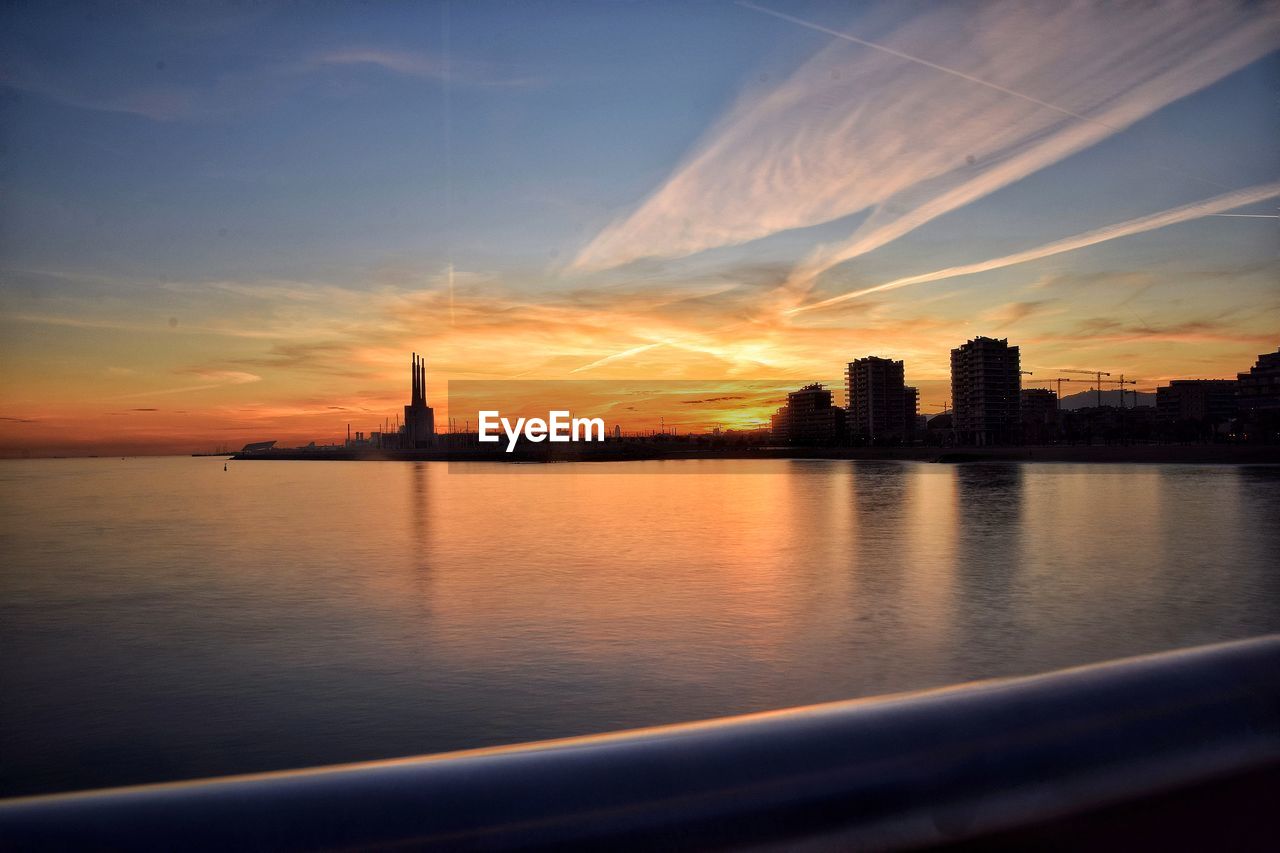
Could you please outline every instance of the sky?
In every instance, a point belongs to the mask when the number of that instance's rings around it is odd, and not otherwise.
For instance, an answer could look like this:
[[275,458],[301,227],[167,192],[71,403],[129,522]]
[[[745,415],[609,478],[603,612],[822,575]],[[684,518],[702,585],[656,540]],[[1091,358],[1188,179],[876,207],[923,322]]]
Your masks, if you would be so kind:
[[1151,389],[1173,378],[1231,377],[1280,344],[1280,3],[1000,3],[540,2],[522,3],[5,3],[0,20],[0,455],[187,452],[274,438],[286,444],[340,440],[348,427],[374,431],[408,401],[409,352],[428,357],[428,397],[444,425],[450,380],[554,380],[839,383],[847,361],[870,354],[901,359],[927,413],[947,402],[949,349],[979,334],[1020,345],[1026,385],[1044,385],[1062,369],[1110,370]]

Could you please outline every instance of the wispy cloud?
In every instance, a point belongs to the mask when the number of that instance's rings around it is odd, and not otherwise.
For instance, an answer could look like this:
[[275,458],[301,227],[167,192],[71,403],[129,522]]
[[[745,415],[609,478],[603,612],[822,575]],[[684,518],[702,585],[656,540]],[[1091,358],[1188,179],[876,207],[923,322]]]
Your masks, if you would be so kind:
[[435,80],[452,84],[476,86],[523,87],[539,85],[543,81],[535,76],[517,74],[491,63],[434,55],[421,52],[405,51],[374,47],[348,47],[319,54],[313,62],[320,66],[374,66],[392,73]]
[[986,314],[985,319],[995,324],[997,330],[1006,328],[1039,314],[1043,314],[1055,300],[1029,300],[1011,302],[997,307]]
[[424,53],[365,46],[341,48],[313,54],[303,52],[275,62],[248,64],[195,79],[174,79],[159,67],[143,66],[108,75],[88,74],[70,67],[52,65],[39,55],[14,55],[0,72],[0,86],[29,92],[74,108],[139,116],[158,122],[204,122],[263,108],[292,96],[314,82],[319,71],[366,66],[397,74],[461,86],[522,88],[542,85],[543,79],[496,64],[455,57],[447,58]]
[[45,68],[35,62],[11,59],[11,65],[0,78],[0,86],[37,95],[70,107],[101,112],[130,114],[161,122],[191,118],[204,110],[196,105],[197,93],[192,89],[170,84],[165,81],[137,81],[125,86],[108,86],[99,79],[90,80],[76,79],[61,69]]
[[661,346],[664,342],[655,342],[634,347],[599,359],[570,371],[571,375],[591,370],[613,362],[635,356]]
[[817,248],[792,274],[789,286],[802,294],[823,270],[895,240],[935,218],[970,203],[1099,142],[1170,103],[1207,86],[1272,50],[1280,29],[1280,8],[1189,2],[1116,7],[1079,1],[1071,3],[936,4],[876,41],[889,52],[838,38],[776,87],[747,93],[710,131],[682,165],[635,211],[601,231],[577,256],[571,268],[581,271],[614,267],[646,257],[678,257],[869,211],[848,239]]
[[[217,370],[198,368],[186,372],[197,376],[206,381],[199,384],[152,390],[116,396],[110,399],[123,400],[210,390],[230,385],[243,385],[261,381],[261,376],[243,371],[225,370]],[[155,411],[155,409],[135,409],[132,411]]]
[[1280,180],[1227,193],[1208,199],[1093,230],[1019,252],[974,263],[950,267],[910,276],[831,297],[820,301],[790,308],[787,313],[792,314],[824,308],[867,295],[914,285],[995,270],[1040,259],[1054,255],[1204,217],[1220,211],[1236,208],[1280,195]]
[[1094,317],[1080,321],[1070,331],[1029,336],[1024,339],[1027,343],[1037,344],[1055,341],[1078,345],[1082,342],[1088,344],[1128,342],[1132,341],[1211,344],[1242,343],[1252,346],[1263,346],[1274,342],[1274,335],[1241,330],[1237,324],[1201,319],[1151,324],[1132,324],[1105,317]]

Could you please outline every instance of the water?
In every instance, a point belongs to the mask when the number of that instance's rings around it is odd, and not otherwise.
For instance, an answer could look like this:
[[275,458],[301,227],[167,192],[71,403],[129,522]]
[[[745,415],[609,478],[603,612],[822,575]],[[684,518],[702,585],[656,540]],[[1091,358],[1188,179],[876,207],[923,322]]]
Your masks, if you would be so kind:
[[33,793],[390,757],[705,718],[1008,675],[1280,630],[1280,469],[1263,467],[696,461],[583,466],[454,466],[430,463],[254,462],[174,458],[0,462],[0,795]]

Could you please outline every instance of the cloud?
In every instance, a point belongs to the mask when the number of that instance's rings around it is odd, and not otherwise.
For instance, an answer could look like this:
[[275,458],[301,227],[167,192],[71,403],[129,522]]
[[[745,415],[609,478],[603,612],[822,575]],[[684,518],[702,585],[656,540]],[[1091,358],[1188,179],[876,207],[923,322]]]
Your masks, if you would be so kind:
[[113,91],[105,89],[99,82],[75,81],[64,74],[47,73],[32,64],[23,64],[0,80],[0,85],[33,94],[75,108],[105,112],[135,115],[162,122],[191,118],[197,111],[194,101],[196,95],[194,91],[161,83],[142,83]]
[[1280,180],[1230,192],[1211,198],[1086,232],[1019,252],[974,263],[950,267],[901,278],[885,283],[834,296],[820,301],[787,309],[787,313],[792,314],[824,308],[867,295],[919,284],[990,271],[1032,261],[1113,240],[1201,218],[1218,211],[1228,210],[1280,195]]
[[572,370],[569,372],[574,374],[600,367],[615,361],[632,357],[661,346],[664,342],[660,341],[652,343],[640,345],[618,353],[612,354]]
[[1202,319],[1140,325],[1121,322],[1107,316],[1083,319],[1068,333],[1043,335],[1026,339],[1032,343],[1055,341],[1073,342],[1086,341],[1094,342],[1161,341],[1179,343],[1246,343],[1254,345],[1264,345],[1274,341],[1274,335],[1243,330],[1234,324]]
[[1280,27],[1278,7],[1194,2],[1109,6],[1078,1],[1070,3],[933,4],[878,40],[897,55],[836,39],[775,88],[746,93],[709,131],[684,162],[635,211],[605,228],[580,251],[570,268],[585,271],[616,267],[645,257],[680,257],[867,212],[850,238],[819,247],[791,274],[790,287],[802,294],[825,269],[869,251],[1090,146],[1176,100],[1201,89],[1272,50]]
[[996,329],[1003,329],[1037,314],[1043,313],[1046,306],[1051,305],[1055,300],[1031,300],[1010,302],[988,312],[985,319],[996,324]]
[[435,80],[447,83],[477,86],[520,87],[536,85],[542,82],[538,77],[512,75],[490,63],[447,57],[440,57],[418,52],[401,51],[372,47],[348,47],[321,54],[314,59],[314,64],[321,66],[374,66],[392,73]]
[[17,51],[0,72],[0,86],[28,92],[75,108],[143,117],[158,122],[199,122],[220,119],[271,106],[314,84],[319,70],[373,66],[392,73],[457,85],[477,87],[532,87],[544,82],[535,76],[515,74],[499,65],[466,59],[434,57],[428,54],[374,47],[348,47],[310,55],[304,52],[272,62],[259,63],[211,74],[201,79],[181,79],[155,67],[122,60],[112,75],[94,74],[75,66],[50,64],[42,55]]
[[333,377],[362,377],[368,375],[368,371],[355,364],[357,347],[349,340],[321,340],[310,342],[285,342],[272,344],[265,355],[251,358],[243,358],[236,361],[239,365],[276,370],[285,370],[311,373]]
[[1156,283],[1156,276],[1149,270],[1063,271],[1059,270],[1044,274],[1027,288],[1034,291],[1061,289],[1065,288],[1075,290],[1088,287],[1104,287],[1108,289],[1129,288],[1134,291],[1146,290]]
[[[261,381],[261,376],[243,371],[196,368],[182,372],[197,376],[205,381],[201,384],[146,391],[116,396],[110,399],[123,400],[210,390],[226,386],[248,384]],[[141,408],[134,411],[143,411]]]
[[[144,418],[111,418],[114,434],[168,440],[232,429],[254,437],[302,443],[339,437],[347,423],[372,428],[394,414],[405,400],[407,352],[427,352],[429,397],[442,424],[449,404],[445,383],[463,379],[556,379],[590,377],[606,384],[642,378],[776,381],[786,387],[817,379],[836,380],[845,360],[871,353],[907,360],[910,382],[925,389],[925,402],[945,400],[945,388],[949,348],[973,333],[974,320],[1009,321],[1035,316],[1035,333],[1018,337],[1038,359],[1073,360],[1087,349],[1089,362],[1142,375],[1185,368],[1190,350],[1234,369],[1274,315],[1261,314],[1250,295],[1208,296],[1190,288],[1187,305],[1165,300],[1147,311],[1147,327],[1121,320],[1114,327],[1075,329],[1082,309],[1061,290],[1029,290],[979,319],[965,300],[864,298],[815,313],[802,325],[758,310],[762,292],[777,286],[776,271],[748,266],[736,271],[717,270],[693,281],[620,274],[612,286],[539,291],[489,274],[458,272],[452,297],[444,273],[420,272],[403,286],[348,290],[303,282],[162,283],[166,296],[180,295],[183,315],[244,330],[245,336],[223,340],[157,330],[144,320],[156,286],[141,287],[130,299],[140,327],[153,329],[157,356],[139,376],[114,379],[110,387],[53,358],[41,358],[43,386],[59,392],[13,390],[10,409],[46,418],[41,424],[3,423],[0,446],[36,446],[45,433],[71,437],[79,408],[112,409],[117,390],[139,405],[158,406],[164,395],[177,395],[193,414],[185,419],[168,408]],[[121,363],[114,350],[136,356],[142,338],[128,325],[100,335],[102,364]],[[738,385],[683,392],[670,402],[666,419],[698,407],[678,403],[736,393]],[[97,293],[63,295],[40,309],[81,313],[101,304]],[[53,326],[47,334],[28,337],[55,353],[80,336],[79,328]],[[1136,349],[1129,341],[1141,341],[1144,360],[1120,360],[1112,352]],[[1204,308],[1235,303],[1243,313],[1234,319]],[[173,382],[172,363],[192,365],[178,372],[191,384]],[[752,409],[751,401],[724,401],[725,408]],[[1183,347],[1188,340],[1206,340],[1205,347]],[[1187,325],[1207,318],[1218,326]],[[1086,316],[1103,313],[1094,303]]]
[[201,368],[186,371],[205,380],[222,384],[236,385],[245,384],[261,381],[262,377],[252,373],[241,371],[205,369]]
[[684,404],[703,404],[707,403],[731,401],[744,399],[743,395],[731,395],[727,396],[721,396],[704,399],[690,400],[680,400],[679,403]]

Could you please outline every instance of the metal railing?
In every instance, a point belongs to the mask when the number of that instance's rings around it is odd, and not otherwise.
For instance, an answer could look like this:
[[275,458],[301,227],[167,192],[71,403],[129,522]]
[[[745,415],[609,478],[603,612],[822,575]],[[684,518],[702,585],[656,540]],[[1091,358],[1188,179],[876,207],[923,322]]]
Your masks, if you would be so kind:
[[943,845],[1022,846],[1052,839],[1059,849],[1129,836],[1137,841],[1188,840],[1198,831],[1227,832],[1239,850],[1261,814],[1257,803],[1280,782],[1280,634],[1252,640],[1153,655],[1030,677],[977,683],[935,691],[605,735],[400,760],[15,800],[0,803],[0,849],[226,850],[606,848],[698,849],[732,847],[804,849],[901,849]]

